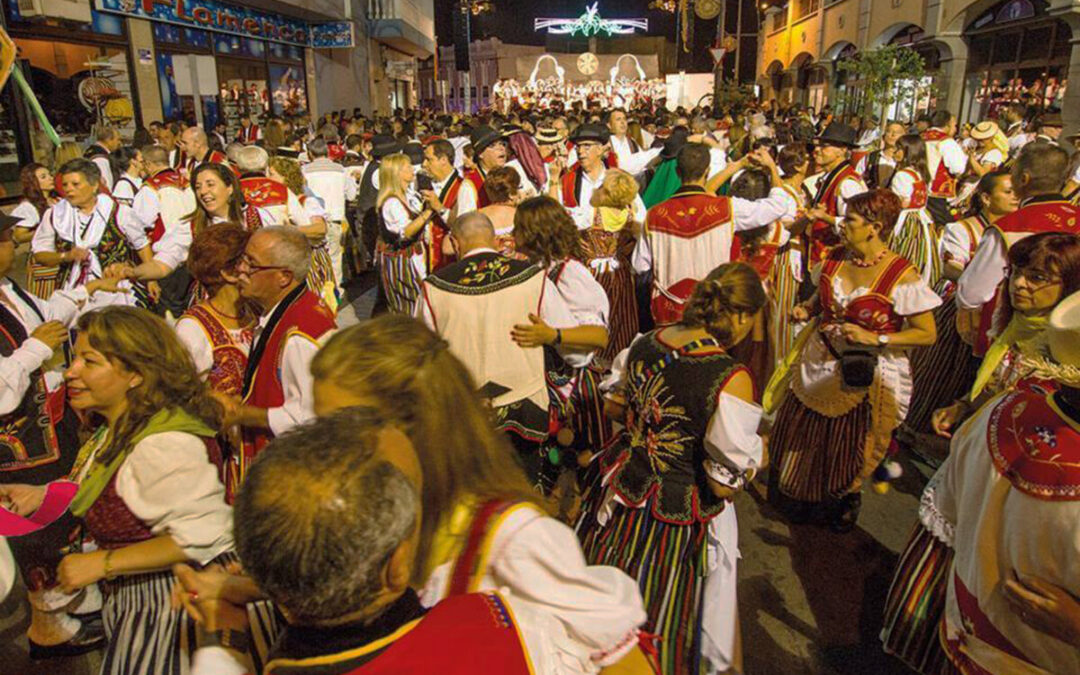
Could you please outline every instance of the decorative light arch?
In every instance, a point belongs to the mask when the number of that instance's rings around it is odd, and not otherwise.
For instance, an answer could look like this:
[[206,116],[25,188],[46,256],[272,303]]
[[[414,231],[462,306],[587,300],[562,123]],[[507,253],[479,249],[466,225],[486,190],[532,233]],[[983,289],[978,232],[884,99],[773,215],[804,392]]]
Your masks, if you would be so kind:
[[601,18],[598,12],[598,2],[586,7],[586,13],[575,19],[536,18],[534,24],[534,31],[547,30],[549,34],[572,35],[580,34],[585,37],[590,37],[605,33],[609,36],[616,34],[623,35],[634,33],[638,29],[648,31],[648,18],[610,20]]
[[529,79],[529,86],[535,86],[536,82],[536,78],[541,64],[545,59],[550,59],[554,65],[560,86],[565,83],[565,69],[560,65],[555,57],[550,54],[542,54],[537,60]]
[[635,68],[640,79],[645,80],[647,76],[638,59],[634,54],[624,54],[619,57],[614,65],[610,70],[610,81],[613,86],[616,82],[617,76],[623,59],[629,58],[633,60]]

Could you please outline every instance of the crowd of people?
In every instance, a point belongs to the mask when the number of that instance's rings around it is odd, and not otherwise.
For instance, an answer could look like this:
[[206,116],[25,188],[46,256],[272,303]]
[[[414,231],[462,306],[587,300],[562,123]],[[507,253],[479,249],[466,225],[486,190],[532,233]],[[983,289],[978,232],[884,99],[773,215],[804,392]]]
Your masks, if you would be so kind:
[[[22,169],[23,201],[0,224],[0,276],[8,276],[27,247],[26,283],[0,282],[0,526],[29,593],[31,656],[42,659],[104,648],[104,675],[218,675],[250,673],[742,673],[737,593],[738,537],[734,498],[759,478],[777,518],[844,534],[856,528],[866,485],[884,491],[910,456],[936,468],[888,593],[881,637],[884,648],[921,674],[1080,673],[1080,473],[1080,169],[1055,112],[1030,120],[1019,102],[965,130],[947,110],[913,121],[841,120],[830,112],[769,105],[668,111],[643,98],[628,110],[587,100],[535,110],[511,101],[498,110],[463,117],[418,110],[372,121],[356,113],[246,121],[234,139],[178,121],[158,122],[131,142],[102,127],[82,156]],[[339,327],[338,309],[375,282],[374,317]]]

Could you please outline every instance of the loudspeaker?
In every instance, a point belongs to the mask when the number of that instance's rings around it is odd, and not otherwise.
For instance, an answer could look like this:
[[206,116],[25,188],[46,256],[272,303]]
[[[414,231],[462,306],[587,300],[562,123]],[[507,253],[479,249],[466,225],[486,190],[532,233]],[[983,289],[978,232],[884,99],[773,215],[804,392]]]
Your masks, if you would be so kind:
[[468,72],[470,68],[469,46],[471,41],[470,32],[470,16],[469,3],[458,3],[458,7],[454,11],[454,23],[453,27],[455,56],[455,67],[458,72]]

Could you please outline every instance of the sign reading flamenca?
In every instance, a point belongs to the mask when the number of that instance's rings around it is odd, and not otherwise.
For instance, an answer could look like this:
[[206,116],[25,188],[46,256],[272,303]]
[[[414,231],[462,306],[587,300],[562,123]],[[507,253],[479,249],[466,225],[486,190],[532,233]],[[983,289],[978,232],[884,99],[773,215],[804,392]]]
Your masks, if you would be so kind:
[[[352,47],[352,29],[348,22],[337,22],[323,26],[284,16],[251,8],[237,6],[213,0],[96,0],[97,9],[101,11],[202,29],[304,46],[323,47]],[[329,40],[321,39],[332,36]]]

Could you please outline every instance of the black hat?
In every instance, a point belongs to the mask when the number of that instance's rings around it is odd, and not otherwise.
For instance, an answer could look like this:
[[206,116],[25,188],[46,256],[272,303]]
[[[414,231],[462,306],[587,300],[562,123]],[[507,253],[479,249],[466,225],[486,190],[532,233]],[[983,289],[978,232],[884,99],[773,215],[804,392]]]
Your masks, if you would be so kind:
[[603,144],[610,140],[610,131],[606,126],[593,123],[586,123],[577,127],[571,135],[570,140],[575,143],[587,141],[592,141]]
[[818,137],[814,139],[814,145],[831,145],[849,148],[853,148],[857,147],[857,133],[853,127],[839,122],[831,122]]
[[372,156],[377,159],[401,152],[403,148],[401,143],[391,136],[379,134],[372,138]]
[[671,134],[664,142],[660,155],[662,160],[668,160],[675,159],[681,150],[686,144],[690,133],[688,129],[680,126],[672,130]]
[[424,146],[419,143],[407,143],[403,149],[403,153],[409,157],[411,164],[416,165],[422,164],[424,157]]
[[473,148],[474,156],[478,156],[490,145],[498,141],[503,140],[504,136],[489,126],[480,126],[471,130],[470,135],[470,142]]
[[1,213],[0,214],[0,235],[1,235],[20,223],[24,219],[17,217]]

